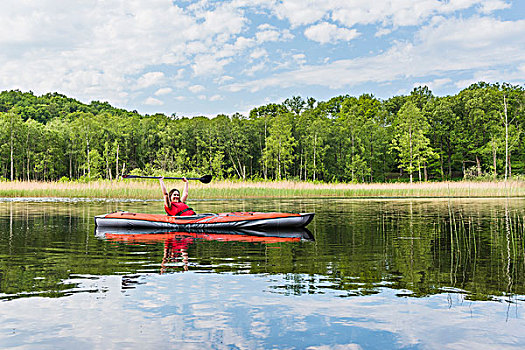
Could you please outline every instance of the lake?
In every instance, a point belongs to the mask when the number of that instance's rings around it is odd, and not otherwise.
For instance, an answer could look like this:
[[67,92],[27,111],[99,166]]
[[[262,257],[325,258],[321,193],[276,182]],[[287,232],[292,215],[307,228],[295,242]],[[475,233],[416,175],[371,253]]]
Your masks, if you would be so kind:
[[352,349],[525,348],[525,322],[522,308],[525,301],[525,199],[373,199],[297,199],[191,201],[190,205],[198,212],[259,211],[313,212],[317,215],[308,227],[309,233],[298,238],[248,236],[234,232],[212,233],[172,233],[161,235],[136,235],[95,232],[93,216],[117,210],[162,214],[162,201],[120,201],[53,199],[5,199],[0,199],[0,349],[148,349],[169,348],[200,349]]

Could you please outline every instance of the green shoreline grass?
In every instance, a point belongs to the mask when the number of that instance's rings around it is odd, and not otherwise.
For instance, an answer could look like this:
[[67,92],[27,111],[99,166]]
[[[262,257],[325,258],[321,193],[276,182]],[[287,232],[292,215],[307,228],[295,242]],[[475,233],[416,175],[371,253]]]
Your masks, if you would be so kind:
[[[525,197],[525,181],[513,181],[470,182],[466,181],[454,182],[396,183],[348,184],[325,184],[306,182],[283,181],[277,182],[252,182],[230,181],[224,180],[205,184],[195,181],[190,183],[190,199],[235,199],[258,198],[317,198],[324,197],[347,198],[445,198],[449,197],[468,198],[493,197]],[[101,180],[86,183],[72,182],[25,182],[17,181],[0,183],[0,197],[47,197],[80,198],[149,199],[162,199],[158,181],[152,180],[140,180],[106,181]],[[165,181],[168,189],[174,187],[181,189],[183,184],[181,181]]]

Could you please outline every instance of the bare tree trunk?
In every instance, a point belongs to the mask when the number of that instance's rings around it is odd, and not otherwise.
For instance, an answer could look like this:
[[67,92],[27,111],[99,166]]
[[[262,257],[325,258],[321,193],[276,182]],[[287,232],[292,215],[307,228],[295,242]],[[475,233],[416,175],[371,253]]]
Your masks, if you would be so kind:
[[497,154],[495,145],[495,141],[496,140],[492,139],[493,161],[493,175],[495,179],[497,176]]
[[[231,150],[230,152],[229,150],[228,155],[235,171],[239,177],[240,178],[242,178],[241,171],[241,163],[237,155],[235,161],[234,159]],[[237,168],[237,163],[240,166],[238,167]]]
[[70,143],[69,161],[69,175],[70,181],[73,177],[73,169],[72,165],[73,151],[73,142]]
[[507,181],[509,174],[509,168],[510,162],[508,140],[508,122],[507,105],[505,95],[504,97],[504,103],[505,133],[505,181]]
[[444,143],[440,142],[440,153],[439,158],[440,156],[440,161],[441,179],[443,182],[445,179],[444,169],[443,154],[443,144]]
[[119,171],[119,145],[117,141],[116,158],[116,176],[115,176],[118,181]]
[[451,162],[452,152],[450,150],[450,145],[447,146],[449,146],[448,149],[448,176],[450,180],[452,177],[452,165],[451,167],[452,160]]
[[106,161],[107,177],[108,177],[111,182],[112,180],[112,174],[111,169],[109,163],[109,143],[107,143],[106,154]]
[[511,156],[511,151],[509,148],[508,157],[508,163],[507,161],[508,167],[508,177],[510,178],[512,177],[512,173]]
[[29,132],[28,130],[26,141],[26,150],[27,160],[26,164],[27,170],[27,181],[30,181],[30,153],[29,136]]
[[11,157],[10,164],[11,162],[10,167],[11,174],[10,178],[12,182],[14,179],[14,161],[13,148],[13,144],[11,139],[10,159]]
[[316,148],[317,134],[315,134],[314,137],[314,151],[313,164],[314,168],[313,181],[316,181],[316,173],[317,175],[316,168]]
[[88,175],[90,178],[90,159],[89,152],[90,154],[89,149],[89,140],[90,139],[86,138],[86,144],[87,160]]
[[[267,147],[267,118],[265,115],[264,133],[264,148],[266,151]],[[263,165],[263,167],[264,179],[267,180],[267,162],[265,161]]]
[[28,148],[27,153],[27,181],[30,181],[30,153]]
[[305,150],[305,159],[304,174],[305,182],[307,179],[307,162],[308,164],[307,157],[307,150]]
[[299,175],[299,180],[302,180],[302,177],[303,173],[302,175],[303,163],[303,149],[301,148],[300,158]]
[[372,164],[372,160],[374,156],[374,150],[372,142],[370,142],[370,160],[369,164],[370,174],[370,182],[373,183],[374,179],[373,168]]
[[14,153],[13,148],[14,150],[13,139],[13,117],[11,116],[11,121],[10,140],[10,172],[11,172],[10,176],[10,180],[13,181],[14,179]]
[[410,169],[410,183],[413,183],[413,154],[412,135],[412,131],[410,127],[409,134],[410,152],[410,161],[409,165]]
[[351,173],[352,181],[353,183],[355,179],[355,175],[354,156],[354,150],[355,145],[354,136],[352,132],[352,136],[351,140],[352,144],[351,157]]
[[481,176],[482,175],[481,166],[481,161],[478,155],[476,155],[476,162],[477,172],[477,176]]
[[281,177],[281,141],[279,138],[279,142],[278,157],[278,178],[280,181]]
[[443,156],[444,155],[440,154],[440,167],[441,177],[441,181],[445,181],[444,164],[443,160]]

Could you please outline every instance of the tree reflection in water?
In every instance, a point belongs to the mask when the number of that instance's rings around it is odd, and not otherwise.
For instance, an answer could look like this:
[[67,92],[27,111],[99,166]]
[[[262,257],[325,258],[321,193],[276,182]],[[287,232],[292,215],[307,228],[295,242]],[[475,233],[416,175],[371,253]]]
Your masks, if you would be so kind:
[[[384,287],[397,289],[399,296],[419,297],[442,293],[462,293],[470,300],[492,300],[505,295],[510,304],[516,302],[516,296],[524,295],[524,200],[387,200],[361,201],[327,200],[314,205],[306,203],[305,211],[317,211],[316,218],[309,227],[316,241],[232,234],[189,233],[141,237],[130,235],[105,239],[93,239],[92,216],[107,211],[107,204],[93,204],[43,203],[36,209],[33,203],[1,203],[0,208],[0,270],[1,274],[0,291],[5,299],[36,295],[60,297],[78,291],[69,281],[74,275],[100,275],[180,272],[190,269],[200,271],[284,275],[287,283],[273,286],[270,291],[293,295],[322,293],[328,289],[349,296],[374,294]],[[278,208],[284,210],[302,206],[289,200],[290,208]]]

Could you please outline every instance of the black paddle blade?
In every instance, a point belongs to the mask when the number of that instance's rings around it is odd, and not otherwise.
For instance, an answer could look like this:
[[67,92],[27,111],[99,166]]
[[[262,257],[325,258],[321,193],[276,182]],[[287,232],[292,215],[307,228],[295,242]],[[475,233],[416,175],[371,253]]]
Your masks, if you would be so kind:
[[211,182],[212,178],[212,175],[206,175],[202,177],[199,180],[203,183],[207,183]]
[[[128,175],[122,175],[122,178],[133,179],[133,178],[144,179],[159,179],[162,177],[156,176],[146,176],[132,175],[126,174]],[[203,183],[209,183],[212,179],[212,175],[206,175],[200,178],[187,178],[187,180],[198,180],[202,182]],[[172,179],[181,180],[184,178],[180,177],[164,177],[164,179],[169,180],[174,180]]]

